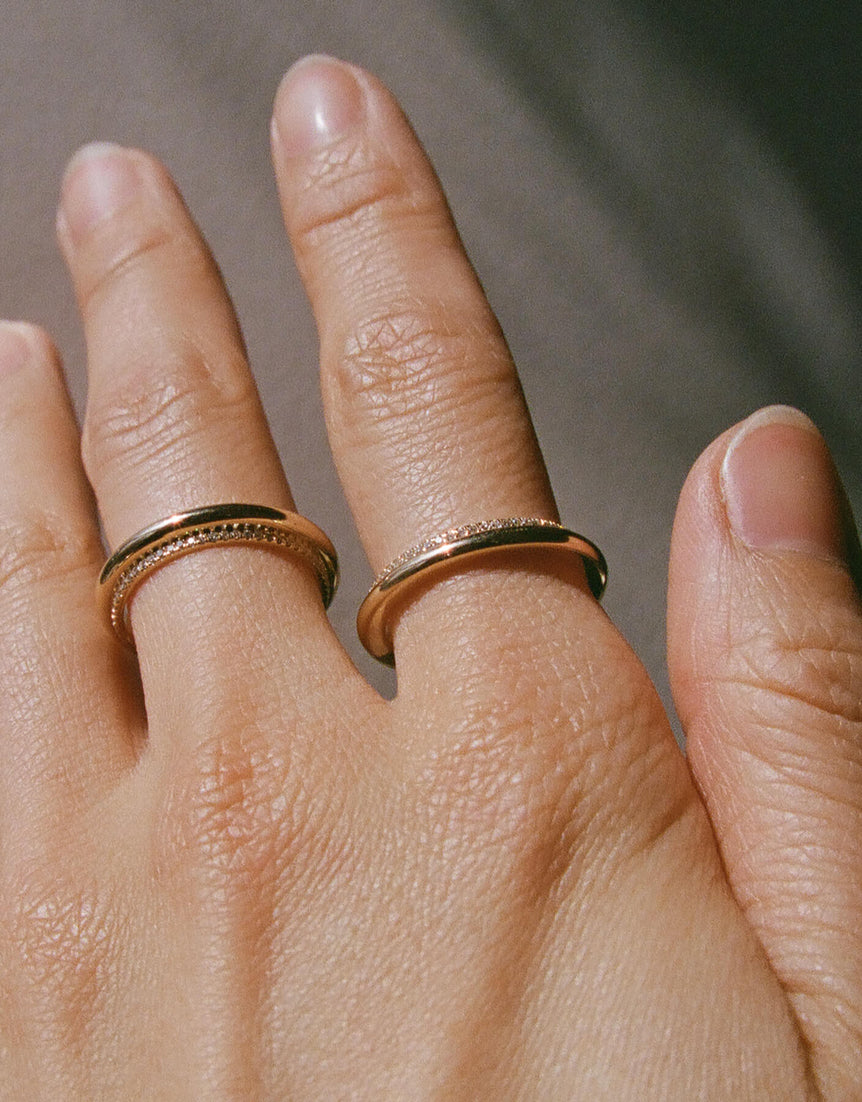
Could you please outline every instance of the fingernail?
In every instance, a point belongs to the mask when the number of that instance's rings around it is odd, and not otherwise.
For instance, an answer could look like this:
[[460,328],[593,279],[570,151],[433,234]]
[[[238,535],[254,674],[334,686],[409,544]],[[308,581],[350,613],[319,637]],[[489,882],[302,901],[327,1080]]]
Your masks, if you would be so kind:
[[362,91],[350,68],[338,60],[326,56],[314,55],[298,61],[284,76],[276,96],[273,119],[273,134],[285,156],[302,156],[326,147],[349,132],[362,119],[364,103]]
[[795,551],[848,563],[857,538],[846,496],[827,446],[813,423],[800,410],[776,405],[757,412],[743,422],[729,446],[722,465],[721,478],[728,518],[734,534],[751,549],[768,551]]
[[66,168],[61,191],[61,227],[75,244],[101,222],[115,214],[130,203],[140,192],[141,178],[137,163],[129,151],[110,143],[93,143],[83,147],[73,157]]
[[13,374],[25,366],[30,359],[32,354],[31,344],[22,326],[14,322],[0,321],[0,378]]

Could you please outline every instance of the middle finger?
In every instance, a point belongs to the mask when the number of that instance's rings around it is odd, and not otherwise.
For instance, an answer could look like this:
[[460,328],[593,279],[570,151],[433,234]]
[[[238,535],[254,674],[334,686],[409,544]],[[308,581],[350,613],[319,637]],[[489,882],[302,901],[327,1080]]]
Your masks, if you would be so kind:
[[[556,509],[516,371],[495,318],[465,254],[435,174],[393,97],[372,75],[333,59],[311,56],[287,74],[275,101],[273,152],[286,224],[320,332],[322,385],[332,451],[365,548],[375,571],[418,542],[451,528],[510,517],[556,518]],[[467,651],[481,664],[506,634],[527,639],[542,632],[516,625],[512,602],[499,600],[500,588],[512,579],[505,571],[485,587],[480,571],[467,578],[460,569],[451,581],[390,601],[386,636],[397,630],[401,685],[411,666],[427,672],[432,661],[445,681],[462,674]],[[579,607],[573,618],[593,630],[604,619],[588,595],[580,560],[573,556],[565,573],[565,600]],[[550,580],[543,575],[536,595],[523,601],[531,617]],[[495,557],[495,565],[524,565],[524,555]],[[558,559],[547,573],[560,573]]]

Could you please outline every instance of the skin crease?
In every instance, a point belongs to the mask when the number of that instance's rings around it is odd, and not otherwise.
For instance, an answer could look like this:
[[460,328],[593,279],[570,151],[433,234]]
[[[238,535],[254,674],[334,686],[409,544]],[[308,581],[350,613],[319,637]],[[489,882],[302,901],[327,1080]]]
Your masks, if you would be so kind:
[[[825,442],[802,414],[774,407],[730,430],[703,452],[682,491],[671,555],[668,662],[690,752],[683,758],[645,671],[586,589],[583,577],[521,552],[446,577],[406,605],[396,625],[398,697],[385,702],[359,677],[328,626],[314,581],[299,560],[253,548],[210,548],[149,577],[132,604],[136,653],[121,647],[97,617],[91,591],[103,559],[95,507],[112,546],[160,516],[215,500],[292,504],[219,275],[164,168],[143,152],[100,146],[75,157],[63,184],[57,231],[82,311],[91,373],[86,421],[80,441],[50,339],[28,324],[0,324],[0,732],[0,1100],[629,1100],[862,1099],[862,612],[852,566],[858,551]],[[456,234],[432,171],[394,100],[369,73],[316,57],[291,69],[276,97],[272,152],[286,225],[320,328],[322,383],[331,445],[360,534],[375,570],[427,533],[486,516],[555,516],[554,503],[509,354]]]

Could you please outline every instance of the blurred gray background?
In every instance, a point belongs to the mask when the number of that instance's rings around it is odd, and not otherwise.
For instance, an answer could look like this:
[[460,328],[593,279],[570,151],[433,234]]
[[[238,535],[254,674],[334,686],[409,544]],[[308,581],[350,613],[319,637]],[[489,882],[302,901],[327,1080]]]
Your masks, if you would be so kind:
[[328,454],[318,395],[315,328],[286,247],[268,157],[268,122],[272,97],[284,68],[305,52],[331,52],[374,69],[399,96],[439,170],[470,253],[514,350],[565,522],[595,539],[605,549],[612,575],[605,603],[669,700],[664,662],[664,612],[667,553],[676,498],[689,466],[713,436],[763,403],[799,404],[820,424],[836,455],[858,516],[862,505],[862,350],[858,308],[862,263],[859,214],[862,18],[856,5],[753,0],[747,5],[619,0],[573,3],[514,0],[32,0],[5,7],[0,50],[0,314],[36,320],[50,329],[63,352],[78,409],[84,397],[83,345],[74,305],[52,233],[63,162],[80,143],[98,138],[147,147],[166,160],[217,255],[240,314],[259,384],[300,508],[329,531],[343,558],[344,580],[331,617],[359,666],[386,692],[393,686],[354,640],[353,616],[370,578]]

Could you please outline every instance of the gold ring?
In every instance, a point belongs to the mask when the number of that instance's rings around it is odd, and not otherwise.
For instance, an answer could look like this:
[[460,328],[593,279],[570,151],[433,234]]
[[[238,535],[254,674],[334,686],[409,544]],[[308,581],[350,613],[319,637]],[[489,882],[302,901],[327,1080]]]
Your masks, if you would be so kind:
[[141,530],[126,541],[109,557],[100,575],[97,590],[97,600],[114,630],[124,642],[134,643],[128,619],[129,602],[137,589],[150,574],[175,559],[208,546],[241,545],[258,545],[297,555],[311,567],[319,585],[324,606],[329,607],[338,583],[338,564],[335,549],[328,537],[313,523],[300,515],[264,506],[238,503],[212,505],[173,515]]
[[360,640],[368,652],[386,665],[394,665],[392,612],[396,603],[402,605],[416,579],[427,585],[434,574],[457,558],[467,561],[500,550],[518,546],[526,548],[577,554],[581,557],[590,589],[597,600],[601,598],[607,582],[607,564],[600,549],[586,538],[554,522],[545,519],[516,517],[484,521],[453,528],[425,540],[410,548],[392,562],[378,575],[360,607],[357,616],[357,629]]

